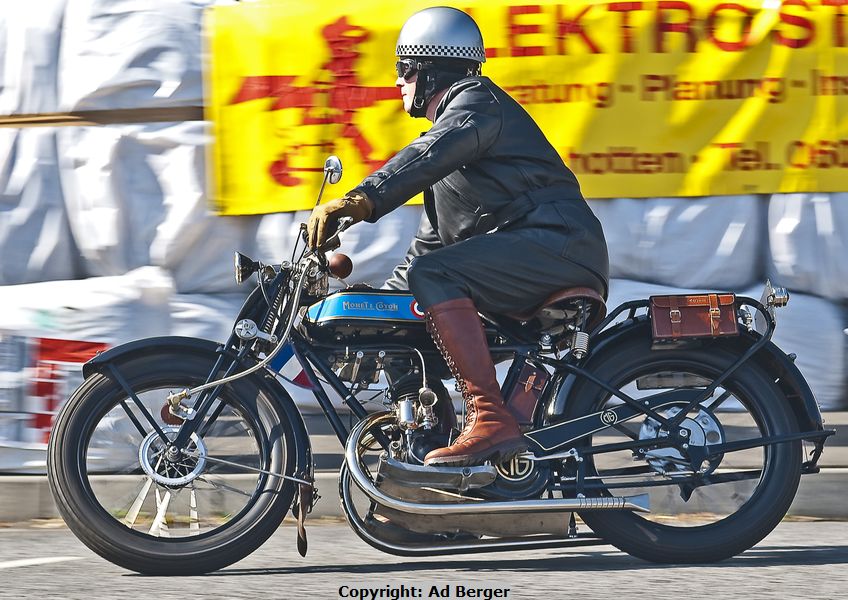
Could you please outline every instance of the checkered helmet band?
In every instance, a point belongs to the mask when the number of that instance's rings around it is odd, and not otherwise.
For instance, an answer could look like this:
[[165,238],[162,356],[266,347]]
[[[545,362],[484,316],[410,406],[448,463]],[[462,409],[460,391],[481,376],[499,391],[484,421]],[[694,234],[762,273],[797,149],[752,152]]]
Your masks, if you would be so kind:
[[422,58],[433,57],[462,59],[485,62],[485,49],[479,28],[469,15],[457,9],[446,7],[432,7],[415,13],[404,24],[397,41],[396,52],[397,56]]

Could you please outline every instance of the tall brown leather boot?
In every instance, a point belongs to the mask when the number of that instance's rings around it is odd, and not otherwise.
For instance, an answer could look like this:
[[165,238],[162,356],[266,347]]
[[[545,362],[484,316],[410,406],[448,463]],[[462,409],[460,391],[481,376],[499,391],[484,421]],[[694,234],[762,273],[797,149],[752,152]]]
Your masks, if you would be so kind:
[[481,464],[487,460],[498,463],[506,460],[525,450],[527,446],[515,419],[505,406],[496,377],[494,366],[489,351],[482,322],[472,301],[468,297],[444,302],[431,306],[426,312],[427,328],[445,359],[461,390],[466,404],[466,420],[464,429],[454,443],[447,447],[431,451],[425,458],[424,465],[460,466]]

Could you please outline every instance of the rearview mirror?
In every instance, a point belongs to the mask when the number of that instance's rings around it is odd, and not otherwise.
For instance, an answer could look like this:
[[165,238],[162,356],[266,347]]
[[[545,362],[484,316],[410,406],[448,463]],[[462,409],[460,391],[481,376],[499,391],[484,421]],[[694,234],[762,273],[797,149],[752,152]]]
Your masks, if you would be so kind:
[[327,176],[327,180],[332,184],[338,183],[341,179],[343,170],[341,161],[337,156],[331,155],[326,160],[324,166],[324,172]]

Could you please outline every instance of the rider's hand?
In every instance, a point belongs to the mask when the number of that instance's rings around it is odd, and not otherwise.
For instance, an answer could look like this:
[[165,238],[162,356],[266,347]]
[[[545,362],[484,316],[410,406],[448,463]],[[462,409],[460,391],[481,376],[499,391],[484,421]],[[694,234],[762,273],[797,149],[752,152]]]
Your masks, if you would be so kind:
[[370,217],[374,207],[372,201],[361,192],[355,190],[347,193],[343,198],[333,200],[318,206],[313,210],[308,223],[308,233],[309,247],[314,250],[323,246],[326,240],[336,232],[339,219],[343,217],[352,217],[354,224]]

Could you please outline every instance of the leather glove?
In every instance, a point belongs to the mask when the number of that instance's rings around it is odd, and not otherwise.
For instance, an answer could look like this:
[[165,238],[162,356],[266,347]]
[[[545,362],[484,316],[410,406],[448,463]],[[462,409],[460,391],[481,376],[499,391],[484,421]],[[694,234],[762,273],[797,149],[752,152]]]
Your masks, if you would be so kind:
[[373,204],[367,196],[361,192],[355,190],[347,193],[344,197],[330,201],[314,208],[308,223],[308,240],[310,249],[316,249],[323,246],[328,238],[336,232],[339,218],[350,216],[355,224],[371,216]]

